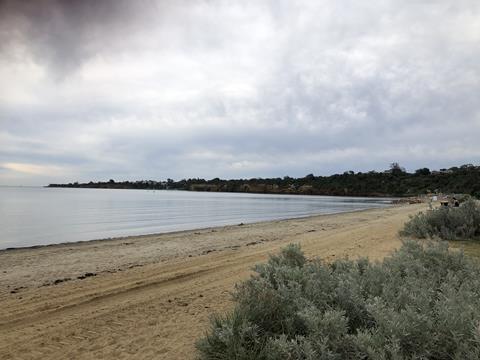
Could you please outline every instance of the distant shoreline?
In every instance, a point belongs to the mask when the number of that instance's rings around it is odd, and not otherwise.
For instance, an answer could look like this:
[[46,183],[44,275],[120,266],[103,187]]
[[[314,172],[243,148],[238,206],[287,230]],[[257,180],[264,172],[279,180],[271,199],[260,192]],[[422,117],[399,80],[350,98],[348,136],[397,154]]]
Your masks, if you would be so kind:
[[[81,186],[58,186],[50,184],[45,186],[17,186],[20,187],[30,187],[35,188],[39,187],[46,188],[74,189],[111,190],[130,190],[153,191],[182,191],[186,192],[209,193],[244,194],[279,195],[306,196],[317,196],[338,197],[345,198],[343,197],[360,198],[389,198],[393,199],[398,198],[404,198],[411,197],[410,195],[400,196],[378,194],[374,195],[347,195],[343,194],[337,195],[331,195],[319,193],[284,192],[273,192],[247,191],[249,192],[241,191],[208,191],[177,188],[170,189],[148,188],[135,188],[113,187],[103,187]],[[11,187],[18,187],[16,186],[8,186]]]
[[113,180],[82,183],[76,182],[65,184],[49,184],[48,187],[65,188],[103,188],[126,189],[165,190],[182,190],[202,192],[277,194],[335,196],[368,197],[407,197],[438,193],[460,193],[472,195],[480,198],[480,166],[475,166],[471,164],[431,171],[427,168],[418,169],[413,173],[409,173],[397,164],[392,164],[391,168],[382,172],[370,171],[365,173],[349,171],[329,176],[316,176],[312,174],[299,178],[294,178],[287,176],[275,178],[232,179],[228,180],[216,178],[208,180],[196,178],[176,181],[169,179],[165,181],[148,180],[128,181],[117,181]]
[[137,190],[160,191],[178,191],[212,193],[222,193],[245,194],[279,195],[292,195],[315,196],[347,197],[358,198],[389,198],[412,197],[412,195],[395,195],[379,193],[359,194],[338,193],[332,194],[327,192],[299,191],[252,191],[230,190],[211,190],[213,189],[204,190],[197,188],[190,189],[186,188],[150,188],[146,187],[142,188],[138,187],[110,186],[92,186],[88,184],[79,184],[78,186],[66,184],[50,184],[42,187],[44,188],[56,188],[79,189],[92,189],[115,190]]

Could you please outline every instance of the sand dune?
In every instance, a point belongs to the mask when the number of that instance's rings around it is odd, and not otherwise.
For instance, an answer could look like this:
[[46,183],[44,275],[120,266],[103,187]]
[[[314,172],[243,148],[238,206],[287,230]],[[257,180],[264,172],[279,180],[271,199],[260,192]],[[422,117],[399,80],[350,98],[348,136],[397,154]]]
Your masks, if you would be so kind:
[[195,359],[194,342],[207,328],[209,315],[216,311],[224,311],[232,307],[230,294],[235,283],[248,277],[254,264],[262,261],[288,243],[293,242],[301,244],[307,256],[318,256],[330,260],[340,257],[368,256],[372,259],[381,259],[401,244],[397,234],[408,215],[426,208],[425,203],[350,213],[207,229],[169,234],[136,237],[5,251],[0,251],[0,359],[64,359],[68,358],[83,359]]

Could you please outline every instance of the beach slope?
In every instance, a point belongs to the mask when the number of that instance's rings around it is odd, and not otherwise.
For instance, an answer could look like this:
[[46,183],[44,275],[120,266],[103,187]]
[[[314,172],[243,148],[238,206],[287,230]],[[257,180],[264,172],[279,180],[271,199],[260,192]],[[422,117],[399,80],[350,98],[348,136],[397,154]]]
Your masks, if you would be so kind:
[[427,204],[415,204],[332,215],[222,227],[182,232],[32,248],[0,251],[0,359],[35,359],[39,358],[60,359],[127,359],[195,359],[194,343],[207,328],[209,315],[214,312],[223,312],[232,307],[231,294],[235,283],[248,278],[253,265],[263,261],[288,243],[300,243],[307,256],[318,256],[327,260],[343,257],[367,256],[372,259],[381,259],[400,245],[398,231],[410,215],[427,208]]

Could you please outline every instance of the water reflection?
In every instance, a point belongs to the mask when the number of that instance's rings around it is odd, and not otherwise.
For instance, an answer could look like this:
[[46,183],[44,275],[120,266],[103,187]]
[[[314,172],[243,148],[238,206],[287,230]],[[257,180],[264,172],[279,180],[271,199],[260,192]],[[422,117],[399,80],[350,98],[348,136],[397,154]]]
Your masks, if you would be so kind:
[[364,198],[312,196],[221,193],[208,193],[177,191],[160,191],[96,189],[28,188],[0,187],[0,248],[40,245],[67,242],[191,229],[214,226],[307,216],[317,214],[335,213],[388,206],[390,199],[380,198]]

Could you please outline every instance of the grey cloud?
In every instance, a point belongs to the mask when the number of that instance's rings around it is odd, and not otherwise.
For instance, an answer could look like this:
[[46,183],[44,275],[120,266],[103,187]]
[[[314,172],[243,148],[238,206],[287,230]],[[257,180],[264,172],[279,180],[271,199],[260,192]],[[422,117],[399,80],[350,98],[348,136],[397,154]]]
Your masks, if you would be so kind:
[[2,53],[16,51],[15,47],[26,48],[33,56],[36,61],[47,64],[53,75],[62,77],[77,69],[83,62],[96,55],[112,49],[123,50],[123,46],[130,40],[136,29],[146,22],[161,21],[168,6],[154,1],[142,0],[133,2],[126,0],[104,0],[100,1],[90,0],[75,1],[67,0],[44,0],[28,1],[2,0],[0,4],[0,35]]
[[[0,163],[58,165],[69,171],[65,178],[32,176],[21,181],[36,183],[115,178],[137,179],[142,178],[303,176],[308,173],[326,174],[348,170],[382,170],[395,160],[411,170],[420,167],[440,167],[479,162],[480,115],[477,95],[480,91],[480,3],[474,0],[448,1],[405,1],[243,2],[79,1],[44,1],[34,2],[0,1],[0,78],[8,79],[12,70],[20,73],[0,100]],[[10,55],[13,48],[18,50],[15,56]]]

